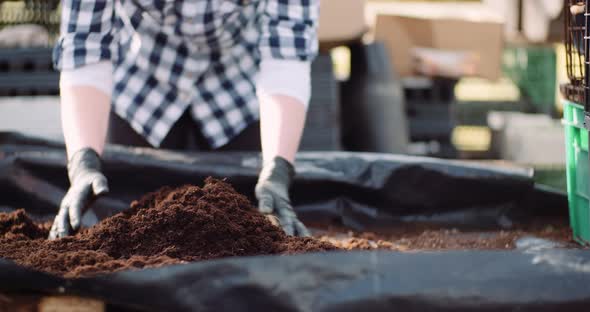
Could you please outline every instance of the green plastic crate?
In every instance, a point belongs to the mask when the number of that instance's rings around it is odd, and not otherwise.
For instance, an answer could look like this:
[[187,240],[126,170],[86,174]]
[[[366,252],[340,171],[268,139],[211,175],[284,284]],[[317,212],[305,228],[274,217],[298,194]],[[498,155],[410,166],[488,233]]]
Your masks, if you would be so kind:
[[567,161],[566,168],[570,223],[573,230],[574,238],[579,242],[583,244],[590,244],[590,201],[589,178],[590,174],[589,167],[588,131],[584,127],[584,107],[569,101],[564,101],[564,120],[566,143],[566,153]]

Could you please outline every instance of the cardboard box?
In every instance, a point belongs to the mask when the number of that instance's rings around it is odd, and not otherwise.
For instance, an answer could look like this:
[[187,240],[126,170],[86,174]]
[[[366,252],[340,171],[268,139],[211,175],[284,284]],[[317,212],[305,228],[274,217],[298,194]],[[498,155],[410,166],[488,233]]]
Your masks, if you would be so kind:
[[320,5],[320,18],[318,34],[320,43],[330,43],[347,42],[360,39],[368,29],[365,19],[365,0],[321,0]]
[[415,54],[416,50],[423,49],[439,50],[446,53],[453,52],[469,55],[476,60],[474,68],[467,75],[480,77],[495,80],[501,77],[501,62],[504,39],[503,35],[504,31],[503,19],[491,13],[482,6],[470,5],[414,3],[397,3],[388,6],[386,10],[377,11],[376,23],[374,33],[375,39],[386,43],[395,69],[400,76],[411,76],[416,74]]

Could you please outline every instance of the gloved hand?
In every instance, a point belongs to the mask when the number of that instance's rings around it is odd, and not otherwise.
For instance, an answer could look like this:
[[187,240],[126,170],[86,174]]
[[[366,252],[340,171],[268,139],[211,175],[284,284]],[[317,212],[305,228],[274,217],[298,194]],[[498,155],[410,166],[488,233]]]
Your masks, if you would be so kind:
[[293,166],[288,161],[281,157],[275,157],[272,161],[264,165],[259,177],[255,190],[256,197],[259,203],[259,211],[267,215],[275,215],[279,220],[280,225],[287,235],[304,236],[309,236],[310,234],[306,227],[299,221],[292,207],[289,197],[288,191],[295,174]]
[[85,148],[75,153],[68,162],[68,174],[71,186],[61,202],[59,211],[50,230],[49,239],[54,239],[68,236],[79,229],[82,217],[96,198],[108,192],[108,186],[106,177],[101,172],[101,165],[99,156],[93,149]]

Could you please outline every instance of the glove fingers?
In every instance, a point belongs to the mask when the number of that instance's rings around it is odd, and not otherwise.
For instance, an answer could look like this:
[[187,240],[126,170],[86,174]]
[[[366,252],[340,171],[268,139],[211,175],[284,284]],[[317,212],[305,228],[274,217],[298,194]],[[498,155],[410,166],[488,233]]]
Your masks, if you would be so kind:
[[281,222],[283,229],[287,235],[295,235],[295,221],[298,221],[295,212],[288,201],[282,199],[278,204],[275,210],[278,217]]
[[92,181],[92,187],[94,195],[97,196],[103,195],[109,191],[109,189],[106,177],[100,175]]
[[69,217],[69,223],[74,231],[76,231],[79,229],[82,217],[88,206],[90,202],[91,198],[90,190],[90,186],[82,188],[75,196],[72,196],[68,211]]
[[301,221],[297,220],[295,222],[294,220],[295,235],[299,236],[300,237],[310,237],[311,235],[311,233],[309,231]]
[[279,217],[279,218],[281,225],[281,226],[286,234],[291,236],[295,235],[294,230],[293,220],[289,218],[285,218]]
[[296,217],[295,213],[289,208],[291,206],[284,206],[288,204],[282,202],[282,205],[276,209],[279,220],[283,229],[287,235],[295,235],[294,220],[297,220]]
[[258,197],[259,206],[258,204],[258,207],[260,212],[264,214],[269,214],[273,213],[274,209],[274,201],[272,196],[268,195],[262,195]]
[[62,202],[62,206],[54,220],[54,222],[50,231],[49,239],[55,239],[63,237],[68,236],[70,231],[69,229],[68,212],[68,206],[63,203]]
[[50,230],[48,238],[49,240],[53,240],[57,238],[58,237],[57,228],[57,216],[54,220],[54,221]]

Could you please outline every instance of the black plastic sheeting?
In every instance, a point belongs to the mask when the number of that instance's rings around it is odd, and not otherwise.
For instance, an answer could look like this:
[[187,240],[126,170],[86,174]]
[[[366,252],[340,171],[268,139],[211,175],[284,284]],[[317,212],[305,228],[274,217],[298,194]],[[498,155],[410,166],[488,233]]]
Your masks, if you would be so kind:
[[542,252],[446,252],[409,254],[381,252],[358,252],[227,259],[112,274],[101,277],[66,281],[46,275],[21,269],[12,264],[0,262],[1,288],[6,291],[41,291],[92,297],[105,300],[114,305],[153,311],[393,311],[585,311],[590,303],[590,292],[587,287],[590,282],[590,258],[587,251],[548,251]]
[[[425,253],[364,252],[332,253],[223,259],[147,270],[123,272],[76,280],[66,280],[22,268],[8,261],[0,260],[0,291],[19,292],[63,293],[98,298],[118,306],[146,310],[248,310],[327,311],[384,310],[420,311],[431,310],[463,311],[482,310],[554,311],[585,307],[590,303],[590,252],[582,250],[533,249],[507,252],[464,251]],[[535,188],[530,170],[502,169],[467,163],[401,156],[334,152],[330,153],[301,153],[297,160],[297,177],[292,192],[295,207],[304,220],[337,221],[358,229],[392,226],[400,222],[437,222],[470,227],[508,227],[514,222],[539,215],[561,217],[567,216],[567,203],[564,195]],[[128,202],[163,185],[198,184],[207,176],[226,178],[239,190],[250,196],[261,164],[257,154],[187,154],[147,149],[109,147],[104,157],[106,175],[109,179],[112,192],[94,205],[100,218],[125,208]],[[67,186],[64,149],[61,144],[4,133],[0,135],[0,207],[5,210],[23,207],[40,218],[51,218]]]
[[[513,168],[500,168],[471,163],[406,156],[364,153],[331,152],[299,153],[296,166],[297,176],[291,192],[294,205],[304,219],[323,220],[336,220],[359,230],[369,226],[388,225],[398,222],[430,222],[447,223],[456,226],[490,227],[509,226],[515,221],[541,215],[556,216],[567,216],[567,198],[562,194],[545,191],[535,187],[532,177],[532,170]],[[150,149],[137,149],[121,147],[108,147],[104,157],[104,170],[110,184],[111,194],[97,202],[98,211],[116,211],[126,208],[129,203],[146,193],[165,185],[200,184],[208,176],[226,178],[239,191],[251,197],[261,163],[259,155],[250,153],[179,153]],[[0,207],[25,207],[32,213],[49,216],[56,212],[59,202],[67,189],[66,156],[61,144],[6,133],[0,135],[0,189],[4,193],[0,200]]]

